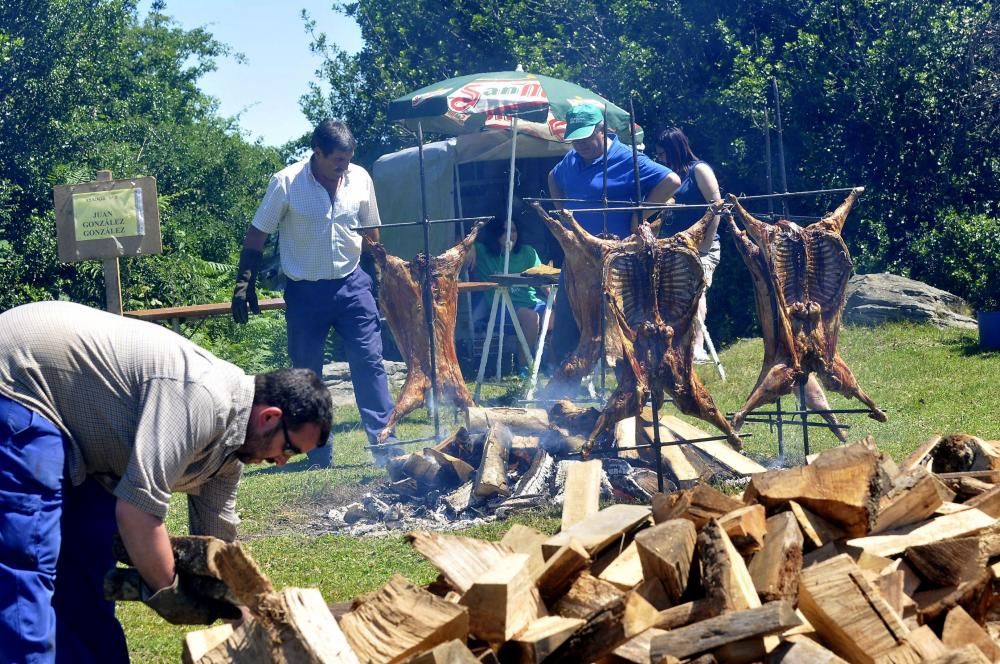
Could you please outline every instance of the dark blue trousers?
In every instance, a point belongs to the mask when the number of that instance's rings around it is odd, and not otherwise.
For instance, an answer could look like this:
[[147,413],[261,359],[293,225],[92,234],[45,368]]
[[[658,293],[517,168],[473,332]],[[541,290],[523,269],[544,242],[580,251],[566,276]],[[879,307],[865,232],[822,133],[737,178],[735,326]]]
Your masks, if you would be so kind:
[[0,395],[0,662],[39,664],[128,662],[124,633],[114,615],[114,604],[103,599],[103,575],[114,565],[111,543],[116,527],[114,512],[115,498],[91,480],[73,489],[64,478],[64,441],[62,433],[50,420]]
[[288,281],[285,292],[289,357],[294,367],[310,368],[322,376],[325,342],[331,327],[341,336],[346,353],[356,400],[368,439],[371,443],[386,425],[393,406],[382,356],[381,327],[377,308],[372,292],[371,278],[358,267],[344,279],[312,281]]

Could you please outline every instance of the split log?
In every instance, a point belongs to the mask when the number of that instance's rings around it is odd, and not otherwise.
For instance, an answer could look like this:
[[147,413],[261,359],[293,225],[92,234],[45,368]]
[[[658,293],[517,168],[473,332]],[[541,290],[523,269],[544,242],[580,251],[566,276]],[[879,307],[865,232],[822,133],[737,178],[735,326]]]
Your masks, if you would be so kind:
[[802,506],[797,502],[793,500],[788,503],[789,510],[795,517],[804,536],[804,542],[811,549],[818,549],[845,536],[844,531],[830,522]]
[[[681,442],[683,447],[701,456],[714,466],[728,472],[740,475],[748,475],[766,471],[764,467],[734,449],[724,441],[711,441],[692,443],[682,442],[712,437],[718,434],[711,434],[694,426],[675,416],[661,414],[659,418],[661,442]],[[651,409],[647,408],[642,411],[645,425],[642,430],[647,441],[652,441],[654,435]]]
[[489,643],[496,648],[539,618],[547,614],[538,591],[531,578],[528,568],[529,555],[524,554],[511,554],[496,563],[493,567],[478,576],[459,602],[469,610],[469,629],[476,637]]
[[636,542],[632,540],[624,550],[615,557],[613,561],[600,571],[598,578],[612,583],[623,590],[629,590],[643,583],[644,577],[643,569]]
[[963,504],[967,507],[975,508],[995,518],[1000,518],[1000,484],[997,484],[990,490],[970,499]]
[[804,569],[800,578],[800,591],[799,608],[815,629],[822,641],[836,653],[849,661],[872,664],[882,655],[897,647],[909,631],[898,616],[864,577],[863,573],[847,555],[839,555],[831,559]]
[[354,647],[330,612],[319,590],[299,588],[286,588],[279,593],[274,593],[261,602],[263,612],[268,618],[265,623],[271,633],[273,647],[277,652],[277,661],[311,664],[358,664],[359,659],[355,652]]
[[591,560],[589,555],[576,540],[571,540],[568,544],[560,548],[549,557],[536,579],[536,584],[543,599],[549,604],[560,597],[568,591],[582,571],[590,564]]
[[592,460],[584,462],[572,462],[568,465],[561,523],[561,529],[565,530],[594,515],[600,510],[599,502],[601,487],[601,480],[603,473],[601,460]]
[[905,552],[904,557],[914,570],[933,585],[940,586],[956,586],[975,577],[986,563],[986,557],[981,555],[979,539],[974,537],[964,537],[908,547]]
[[637,590],[627,592],[625,600],[625,610],[623,620],[624,638],[629,639],[649,629],[658,621],[659,611]]
[[[203,657],[223,644],[234,632],[232,625],[225,623],[205,629],[187,633],[184,638],[182,649],[182,664],[192,664],[203,660],[204,664],[209,664],[210,660],[204,660]],[[260,654],[267,656],[266,652]]]
[[941,639],[944,645],[953,648],[960,648],[970,643],[976,646],[990,662],[1000,661],[1000,647],[980,625],[961,607],[957,606],[949,611],[944,622]]
[[790,603],[777,601],[756,608],[728,613],[658,635],[652,639],[650,651],[651,661],[656,662],[669,655],[683,659],[711,651],[742,640],[777,634],[801,623]]
[[534,621],[512,639],[503,645],[498,652],[498,659],[502,662],[533,664],[539,664],[548,657],[577,630],[585,624],[585,620],[558,616],[547,616]]
[[469,589],[478,576],[490,569],[505,557],[513,553],[509,548],[501,544],[466,537],[422,531],[415,531],[407,536],[408,541],[438,569],[455,589],[462,593]]
[[883,500],[874,525],[870,534],[878,534],[896,528],[919,522],[931,517],[934,513],[944,502],[938,487],[939,481],[933,475],[925,473],[914,483],[912,487],[895,495]]
[[[616,424],[615,439],[619,451],[619,457],[626,459],[641,459],[655,465],[656,461],[654,448],[631,449],[638,445],[646,445],[653,442],[648,438],[645,428],[645,421],[634,417],[627,417]],[[680,487],[686,487],[698,481],[701,472],[684,453],[682,446],[674,445],[662,445],[660,451],[664,470],[673,481]]]
[[783,599],[793,603],[797,602],[799,586],[799,575],[802,569],[803,553],[803,535],[792,512],[784,512],[770,517],[766,522],[766,533],[763,549],[754,556],[748,567],[754,585],[761,600],[767,602]]
[[[651,628],[635,636],[619,646],[612,653],[609,660],[615,664],[647,664],[651,663],[650,648],[652,639],[667,632],[661,629]],[[680,661],[673,658],[674,662]],[[669,662],[669,658],[663,661]]]
[[972,534],[993,524],[994,518],[976,509],[970,509],[939,517],[877,535],[849,540],[847,544],[875,554],[888,557],[901,553],[910,547],[925,544],[944,539],[948,539]]
[[743,497],[747,503],[757,502],[763,504],[771,513],[782,505],[793,500],[843,529],[850,536],[861,536],[869,531],[877,514],[879,498],[888,488],[888,477],[881,468],[882,456],[872,442],[862,442],[834,448],[823,452],[808,466],[763,472],[752,476]]
[[715,604],[718,612],[749,609],[759,607],[761,603],[749,572],[743,560],[725,532],[716,520],[711,520],[698,535],[698,550],[702,566],[702,576],[701,581],[707,600]]
[[501,538],[500,543],[515,553],[527,554],[529,556],[528,565],[529,573],[533,581],[537,578],[541,571],[545,566],[541,545],[548,540],[549,536],[533,528],[520,524],[514,524]]
[[510,432],[504,425],[495,425],[489,429],[483,444],[483,450],[481,462],[476,472],[474,483],[473,494],[477,496],[488,497],[496,495],[509,496],[510,492],[507,483],[508,454],[510,447]]
[[589,614],[585,624],[576,631],[552,653],[550,660],[554,662],[593,661],[605,656],[626,640],[624,625],[626,602],[626,595],[612,585],[584,573],[565,596],[554,608],[566,617],[580,617],[568,614]]
[[547,494],[547,484],[551,473],[556,464],[553,457],[543,449],[537,449],[528,468],[522,475],[517,482],[512,493],[514,497]]
[[400,575],[394,575],[381,589],[357,599],[353,610],[341,617],[340,626],[360,661],[399,662],[453,639],[465,641],[469,632],[469,614],[466,608],[440,598],[410,583]]
[[697,535],[693,523],[685,519],[675,519],[655,525],[636,534],[635,541],[644,577],[660,579],[668,596],[673,602],[677,601],[687,588]]
[[691,489],[667,494],[657,494],[652,497],[653,522],[658,523],[677,518],[685,518],[691,520],[699,530],[711,519],[720,517],[745,506],[742,502],[724,494],[707,484],[700,483]]
[[922,622],[926,623],[936,620],[955,606],[962,606],[976,621],[983,621],[989,610],[997,600],[997,593],[992,584],[992,573],[988,568],[983,570],[972,579],[955,586],[918,592],[912,595]]
[[900,472],[905,474],[910,472],[917,467],[922,467],[929,468],[931,457],[931,453],[940,441],[942,436],[936,435],[921,444],[910,453],[904,459],[898,466]]
[[756,504],[741,507],[717,518],[719,523],[741,555],[748,557],[760,550],[763,545],[767,527],[765,511],[762,505]]
[[877,660],[878,664],[901,664],[907,662],[918,664],[935,658],[946,653],[947,649],[934,632],[925,624],[910,631],[896,648],[880,656]]
[[[271,646],[271,638],[264,626],[257,620],[251,617],[234,629],[229,625],[221,625],[189,634],[191,642],[186,637],[182,657],[183,664],[264,664],[276,661]],[[228,628],[229,635],[221,641],[215,639],[227,631],[221,628]],[[210,648],[202,649],[210,644]]]
[[845,660],[808,637],[797,635],[784,638],[783,643],[770,655],[767,661],[771,664],[848,664]]
[[436,646],[432,649],[410,659],[406,664],[480,664],[479,660],[466,645],[464,641],[454,639]]
[[575,538],[580,544],[592,557],[599,553],[609,545],[648,520],[650,515],[650,508],[638,505],[616,504],[603,509],[595,515],[550,538],[543,546],[543,551],[547,557]]
[[571,618],[577,618],[588,621],[602,611],[612,606],[621,605],[622,615],[624,615],[625,593],[613,585],[584,572],[575,581],[565,595],[556,602],[553,607],[553,612],[561,616]]
[[467,414],[467,425],[470,432],[485,432],[497,425],[501,425],[519,434],[530,433],[541,434],[546,432],[549,428],[549,415],[544,409],[532,408],[500,407],[485,408],[479,407],[469,407]]
[[927,660],[924,664],[990,664],[990,662],[975,645],[970,644],[960,649],[953,649],[942,655],[931,660]]
[[671,630],[714,617],[720,614],[722,610],[719,602],[714,599],[698,599],[661,610],[653,627],[664,630]]

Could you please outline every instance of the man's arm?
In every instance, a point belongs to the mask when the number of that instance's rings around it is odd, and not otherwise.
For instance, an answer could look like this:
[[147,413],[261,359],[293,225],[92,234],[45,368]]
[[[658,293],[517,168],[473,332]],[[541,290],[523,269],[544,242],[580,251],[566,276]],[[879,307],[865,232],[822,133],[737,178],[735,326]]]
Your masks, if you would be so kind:
[[[550,171],[548,175],[548,189],[550,198],[555,199],[559,199],[564,198],[564,194],[556,182],[553,171]],[[557,202],[553,205],[557,208],[563,207],[562,202]]]
[[364,236],[368,238],[368,240],[374,243],[380,242],[380,232],[378,228],[370,228],[366,229],[359,229],[359,233]]
[[151,590],[156,591],[171,585],[175,576],[174,558],[169,538],[163,520],[158,517],[145,512],[123,500],[119,499],[116,504],[116,518],[120,534],[133,564]]
[[247,229],[244,240],[243,248],[262,252],[266,242],[268,234],[260,230],[251,224]]

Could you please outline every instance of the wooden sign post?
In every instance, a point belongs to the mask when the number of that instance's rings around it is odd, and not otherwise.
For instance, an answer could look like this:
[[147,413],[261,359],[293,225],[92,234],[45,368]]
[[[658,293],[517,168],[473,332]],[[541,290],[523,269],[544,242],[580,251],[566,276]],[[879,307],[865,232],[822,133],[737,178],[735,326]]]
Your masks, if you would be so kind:
[[103,259],[106,294],[106,310],[120,315],[123,310],[118,257],[158,254],[162,252],[155,177],[146,177],[124,180],[112,180],[111,170],[98,171],[96,181],[72,185],[54,186],[54,202],[56,217],[59,261],[73,262],[96,258]]

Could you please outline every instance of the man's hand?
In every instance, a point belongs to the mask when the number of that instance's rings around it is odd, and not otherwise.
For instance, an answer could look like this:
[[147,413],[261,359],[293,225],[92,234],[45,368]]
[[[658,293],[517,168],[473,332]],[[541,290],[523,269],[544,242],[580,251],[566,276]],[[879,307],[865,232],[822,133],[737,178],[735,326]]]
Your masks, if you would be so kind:
[[262,252],[255,249],[245,248],[241,251],[237,275],[236,283],[231,304],[231,310],[234,321],[240,324],[248,323],[248,311],[256,314],[260,313],[258,301],[255,289],[256,276],[262,259]]
[[142,601],[171,624],[180,625],[205,625],[210,624],[221,618],[231,620],[241,619],[243,615],[241,609],[229,602],[193,592],[183,575],[176,575],[171,585],[154,592],[142,583]]

